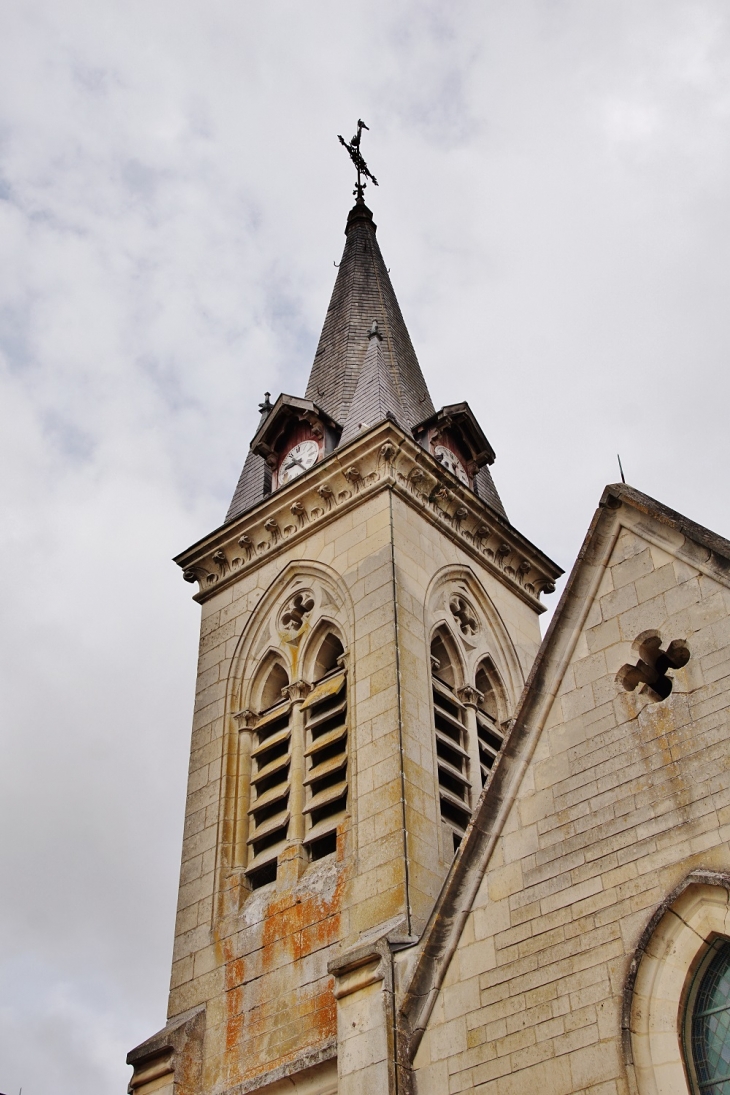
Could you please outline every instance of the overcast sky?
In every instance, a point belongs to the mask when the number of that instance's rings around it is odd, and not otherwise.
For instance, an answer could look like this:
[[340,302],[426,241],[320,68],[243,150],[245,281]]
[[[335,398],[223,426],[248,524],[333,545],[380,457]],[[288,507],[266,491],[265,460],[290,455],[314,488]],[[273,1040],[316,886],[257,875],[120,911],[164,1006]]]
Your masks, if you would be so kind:
[[28,1095],[121,1095],[127,1082],[126,1051],[164,1025],[181,836],[199,612],[170,557],[221,523],[254,428],[262,392],[302,394],[343,245],[354,174],[335,134],[350,137],[360,116],[369,124],[362,148],[381,185],[367,193],[391,276],[436,406],[467,398],[498,453],[494,476],[513,524],[568,570],[605,484],[616,480],[619,451],[629,483],[726,536],[730,533],[727,408],[730,340],[730,11],[726,0],[368,0],[175,0],[5,0],[0,33],[0,421],[3,572],[0,803],[0,1091]]

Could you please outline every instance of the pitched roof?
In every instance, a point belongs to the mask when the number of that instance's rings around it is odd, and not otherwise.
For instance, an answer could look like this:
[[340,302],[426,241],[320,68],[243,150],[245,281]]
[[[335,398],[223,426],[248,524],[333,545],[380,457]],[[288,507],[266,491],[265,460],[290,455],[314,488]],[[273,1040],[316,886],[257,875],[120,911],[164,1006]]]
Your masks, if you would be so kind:
[[364,395],[363,387],[358,393],[358,383],[369,346],[367,335],[374,321],[382,338],[381,353],[377,366],[383,387],[391,386],[397,402],[396,419],[403,428],[410,429],[435,411],[393,289],[376,237],[376,227],[370,209],[359,199],[347,218],[345,247],[306,390],[305,396],[325,409],[339,422],[346,426],[350,417],[358,418],[355,396]]

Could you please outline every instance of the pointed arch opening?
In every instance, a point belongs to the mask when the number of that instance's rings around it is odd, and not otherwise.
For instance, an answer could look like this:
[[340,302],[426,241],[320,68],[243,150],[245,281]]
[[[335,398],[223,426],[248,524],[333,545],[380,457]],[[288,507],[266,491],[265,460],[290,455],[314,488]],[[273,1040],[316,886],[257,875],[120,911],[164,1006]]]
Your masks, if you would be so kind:
[[348,796],[348,714],[347,675],[344,644],[340,635],[331,625],[325,624],[314,637],[315,649],[311,673],[313,686],[303,705],[305,741],[305,767],[304,784],[305,846],[312,861],[337,852],[338,827],[346,815]]
[[468,824],[472,811],[467,732],[464,706],[455,694],[461,673],[455,644],[446,627],[440,627],[433,635],[430,648],[432,696],[440,815],[446,854],[455,854]]
[[338,668],[338,662],[344,654],[344,647],[340,637],[332,630],[328,630],[319,645],[313,668],[313,680],[317,682]]
[[481,785],[484,786],[504,744],[506,733],[505,719],[507,706],[504,686],[491,658],[487,657],[482,660],[477,669],[475,680],[475,686],[479,696],[477,701],[476,716],[477,743],[479,754]]
[[247,844],[247,875],[253,889],[276,880],[279,854],[287,841],[290,816],[289,808],[291,776],[291,702],[284,690],[290,684],[287,672],[281,661],[266,659],[255,679],[253,693],[257,699],[258,713],[255,721],[251,755],[250,800],[248,812],[249,820]]

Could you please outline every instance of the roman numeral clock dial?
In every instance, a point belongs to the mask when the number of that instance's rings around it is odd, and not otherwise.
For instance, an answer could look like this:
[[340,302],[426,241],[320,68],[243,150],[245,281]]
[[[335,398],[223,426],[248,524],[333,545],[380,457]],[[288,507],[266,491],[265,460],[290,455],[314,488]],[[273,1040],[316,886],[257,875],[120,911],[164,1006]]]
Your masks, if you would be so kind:
[[313,466],[319,455],[319,444],[313,440],[306,440],[296,444],[286,452],[279,466],[278,475],[278,485],[284,485],[292,481]]
[[461,461],[452,450],[444,446],[436,445],[434,449],[435,458],[452,474],[464,484],[469,486],[469,479],[465,468]]

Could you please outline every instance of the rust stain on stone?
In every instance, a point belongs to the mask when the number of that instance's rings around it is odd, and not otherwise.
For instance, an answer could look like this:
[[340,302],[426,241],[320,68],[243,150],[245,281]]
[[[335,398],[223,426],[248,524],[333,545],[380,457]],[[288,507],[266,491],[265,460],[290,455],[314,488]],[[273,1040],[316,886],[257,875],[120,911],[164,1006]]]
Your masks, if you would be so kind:
[[308,957],[338,942],[341,931],[341,905],[348,871],[340,869],[337,877],[325,892],[308,887],[306,876],[285,893],[274,894],[260,913],[261,920],[221,943],[225,959],[225,1008],[224,1033],[226,1081],[230,1086],[287,1063],[303,1050],[324,1042],[336,1035],[336,1010],[332,978],[324,973],[316,977]]

